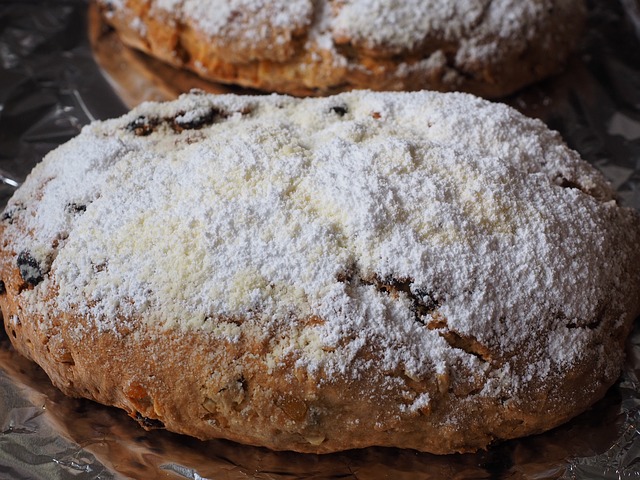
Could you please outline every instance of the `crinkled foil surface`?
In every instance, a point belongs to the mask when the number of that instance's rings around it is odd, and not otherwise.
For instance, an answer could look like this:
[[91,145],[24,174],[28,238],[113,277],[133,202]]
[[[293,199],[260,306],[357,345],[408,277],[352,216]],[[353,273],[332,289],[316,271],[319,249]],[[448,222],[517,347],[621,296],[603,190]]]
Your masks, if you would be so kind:
[[[478,454],[437,456],[404,450],[373,448],[321,456],[278,452],[221,441],[202,442],[162,431],[145,432],[123,412],[86,401],[68,398],[53,387],[40,369],[14,352],[4,332],[0,334],[0,479],[117,479],[121,478],[214,479],[444,479],[508,478],[513,479],[640,479],[640,320],[635,329],[627,345],[628,358],[620,380],[594,408],[549,433],[501,444]],[[142,100],[170,98],[193,86],[220,93],[234,89],[208,84],[192,76],[175,71],[126,48],[99,21],[86,0],[3,0],[0,4],[0,207],[45,153],[77,134],[82,126],[92,120],[118,116]],[[563,74],[503,100],[528,115],[538,117],[563,135],[568,144],[603,171],[616,187],[622,202],[640,210],[640,0],[590,0],[590,22],[583,43]]]

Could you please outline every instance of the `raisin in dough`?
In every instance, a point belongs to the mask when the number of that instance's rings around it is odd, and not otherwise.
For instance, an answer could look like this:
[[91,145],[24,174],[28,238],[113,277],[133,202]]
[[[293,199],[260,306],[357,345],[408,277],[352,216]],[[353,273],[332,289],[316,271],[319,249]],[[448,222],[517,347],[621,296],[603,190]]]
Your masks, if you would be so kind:
[[639,310],[640,265],[638,212],[618,206],[604,178],[542,124],[508,108],[464,94],[418,93],[376,93],[360,91],[324,98],[213,96],[195,92],[168,103],[145,103],[123,117],[89,125],[77,137],[46,156],[11,199],[1,219],[0,271],[4,287],[0,302],[8,334],[18,351],[39,363],[63,392],[122,408],[148,428],[161,427],[205,439],[219,437],[270,448],[322,453],[373,445],[404,447],[438,453],[473,451],[500,440],[544,431],[570,419],[597,401],[620,374],[626,336]]
[[583,0],[444,0],[390,2],[383,0],[97,0],[108,23],[114,27],[125,43],[180,68],[185,68],[214,81],[297,95],[318,95],[358,88],[381,90],[460,90],[488,97],[502,96],[559,71],[578,41],[583,27],[586,9]]

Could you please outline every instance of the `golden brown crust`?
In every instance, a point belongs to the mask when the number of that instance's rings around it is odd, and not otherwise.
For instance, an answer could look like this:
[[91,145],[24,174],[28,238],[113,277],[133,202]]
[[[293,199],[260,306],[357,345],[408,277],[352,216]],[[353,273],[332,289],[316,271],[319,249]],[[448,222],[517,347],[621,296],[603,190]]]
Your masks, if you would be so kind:
[[[516,400],[473,395],[473,385],[441,375],[426,384],[406,377],[394,387],[315,377],[294,366],[296,358],[291,358],[271,372],[260,353],[269,346],[249,338],[233,344],[205,335],[187,336],[177,330],[155,331],[143,325],[135,325],[136,331],[102,332],[78,317],[45,319],[37,316],[25,317],[20,297],[15,293],[26,287],[17,268],[12,268],[16,258],[3,249],[0,260],[7,292],[0,299],[7,332],[16,350],[40,365],[58,388],[68,395],[87,398],[124,409],[146,429],[163,428],[204,439],[224,437],[241,443],[265,446],[277,450],[323,453],[377,445],[383,446],[396,445],[439,454],[474,451],[493,442],[546,431],[568,420],[603,396],[613,380],[590,366],[597,363],[597,349],[601,346],[610,351],[622,350],[627,331],[615,331],[599,345],[592,345],[592,359],[588,359],[562,381],[531,379],[528,396]],[[402,420],[398,407],[406,401],[407,390],[422,393],[427,392],[431,398],[430,406]],[[447,425],[453,412],[464,428]],[[585,391],[580,387],[586,384],[600,384],[598,391]]]
[[[353,89],[464,91],[486,97],[501,97],[558,72],[577,43],[582,31],[585,14],[584,3],[579,0],[549,0],[529,8],[534,12],[513,13],[518,29],[504,34],[507,22],[491,24],[491,17],[504,16],[499,2],[481,2],[483,9],[472,22],[452,18],[453,27],[437,24],[403,45],[376,41],[339,24],[336,19],[345,5],[359,2],[311,2],[292,13],[292,26],[285,28],[270,22],[277,15],[268,8],[279,9],[279,2],[260,2],[266,11],[259,22],[249,20],[248,15],[236,14],[230,16],[213,34],[187,14],[180,14],[180,2],[174,2],[176,10],[171,13],[152,2],[133,0],[119,2],[100,0],[106,21],[115,28],[125,43],[179,68],[188,69],[209,80],[264,90],[303,96],[330,94]],[[371,21],[389,22],[372,14]],[[246,32],[256,33],[253,41]],[[329,22],[329,26],[316,24]]]

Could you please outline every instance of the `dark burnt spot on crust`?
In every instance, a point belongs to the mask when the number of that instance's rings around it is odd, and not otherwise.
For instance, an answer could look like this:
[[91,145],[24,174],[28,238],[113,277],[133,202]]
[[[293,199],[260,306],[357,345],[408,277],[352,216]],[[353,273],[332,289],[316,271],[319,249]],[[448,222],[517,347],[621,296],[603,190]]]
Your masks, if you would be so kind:
[[149,418],[144,416],[139,412],[135,412],[133,417],[141,426],[147,430],[159,429],[163,429],[165,428],[164,424],[161,420]]
[[254,107],[250,105],[247,105],[234,111],[230,111],[214,106],[212,106],[207,109],[201,109],[190,111],[180,110],[175,115],[168,117],[151,117],[144,115],[140,115],[126,125],[125,129],[137,136],[148,136],[163,126],[170,128],[175,133],[180,133],[186,130],[198,130],[222,121],[237,113],[241,115],[249,115],[254,111]]
[[480,360],[487,363],[491,363],[492,359],[491,351],[472,336],[465,336],[453,330],[445,330],[440,333],[440,335],[451,347],[462,350],[476,357]]
[[563,188],[569,188],[582,190],[581,186],[577,183],[566,178],[562,176],[561,175],[558,179],[559,186]]
[[42,268],[36,259],[31,254],[31,253],[25,250],[19,253],[17,260],[17,265],[22,279],[28,284],[35,286],[39,284],[44,278],[45,272],[42,271]]
[[606,306],[601,306],[595,310],[595,314],[593,319],[585,319],[575,318],[569,319],[563,312],[559,312],[556,314],[556,318],[565,325],[566,329],[576,329],[580,328],[584,329],[593,330],[599,327],[603,320],[606,314]]
[[570,322],[566,324],[566,328],[570,329],[581,328],[586,328],[590,330],[594,330],[595,329],[599,326],[601,322],[601,318],[599,318],[589,322]]
[[65,210],[70,213],[76,214],[83,213],[86,211],[87,207],[86,205],[73,202],[74,203],[69,203],[65,206]]
[[126,129],[132,133],[137,136],[147,136],[154,132],[161,122],[159,118],[149,118],[143,115],[140,115],[126,126]]
[[200,115],[187,115],[187,113],[183,112],[178,113],[175,117],[166,120],[170,123],[172,129],[177,132],[180,132],[184,130],[195,130],[200,129],[206,126],[210,126],[218,121],[223,120],[229,117],[229,113],[214,107],[213,107]]
[[2,214],[0,218],[0,221],[6,222],[12,224],[16,216],[20,211],[25,210],[24,205],[20,204],[15,204],[15,205],[7,207]]
[[2,295],[6,293],[6,288],[5,284],[3,280],[0,280],[0,295]]
[[14,223],[13,222],[13,216],[14,212],[11,210],[5,210],[0,218],[0,220],[4,222],[5,221],[10,224]]
[[375,286],[379,291],[388,293],[393,297],[397,297],[400,292],[404,293],[411,302],[413,311],[415,315],[415,320],[424,325],[424,317],[434,312],[440,305],[435,299],[433,293],[417,289],[412,290],[413,280],[406,278],[396,279],[398,278],[388,277],[382,279],[375,275],[372,279],[364,282]]
[[348,113],[348,109],[346,105],[338,105],[330,107],[330,111],[336,114],[341,117],[342,117]]
[[363,277],[358,271],[356,265],[351,265],[337,275],[337,281],[350,284],[356,281],[361,284],[374,286],[379,291],[389,295],[393,298],[400,298],[400,294],[404,294],[411,302],[411,308],[414,313],[416,321],[424,325],[426,316],[433,314],[441,305],[434,292],[413,287],[415,280],[408,278],[397,278],[390,276],[382,278],[376,274],[369,277]]
[[587,195],[594,196],[594,192],[591,191],[586,187],[575,181],[569,179],[560,174],[555,179],[555,183],[562,188],[579,190],[581,192]]
[[436,311],[441,305],[440,301],[437,298],[435,293],[431,291],[427,291],[419,289],[416,289],[415,294],[422,310],[421,314],[424,315],[430,314]]

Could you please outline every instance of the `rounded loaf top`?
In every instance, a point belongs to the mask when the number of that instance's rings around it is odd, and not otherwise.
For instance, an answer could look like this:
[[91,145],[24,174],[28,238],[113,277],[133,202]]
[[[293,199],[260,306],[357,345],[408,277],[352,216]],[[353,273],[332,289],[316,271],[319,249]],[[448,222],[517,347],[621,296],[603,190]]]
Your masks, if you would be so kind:
[[[86,126],[78,137],[50,153],[24,183],[5,209],[3,237],[13,243],[22,277],[29,286],[20,293],[27,301],[25,311],[53,318],[75,315],[99,331],[125,336],[140,321],[147,329],[208,336],[230,344],[257,339],[269,346],[259,354],[270,372],[287,361],[320,383],[342,378],[360,382],[378,372],[373,384],[395,384],[390,372],[420,383],[455,370],[472,374],[449,382],[473,383],[473,396],[523,396],[534,383],[554,379],[589,362],[610,382],[618,375],[622,354],[620,343],[638,310],[640,228],[637,213],[617,205],[607,181],[539,121],[524,117],[512,109],[464,94],[414,93],[379,93],[357,91],[319,99],[297,99],[281,96],[211,96],[195,91],[167,104],[145,103],[123,117]],[[405,411],[414,413],[436,400],[432,391],[407,397]],[[591,350],[614,330],[618,339],[597,355]],[[584,385],[585,392],[600,392],[601,383]],[[83,338],[82,328],[71,334]]]

